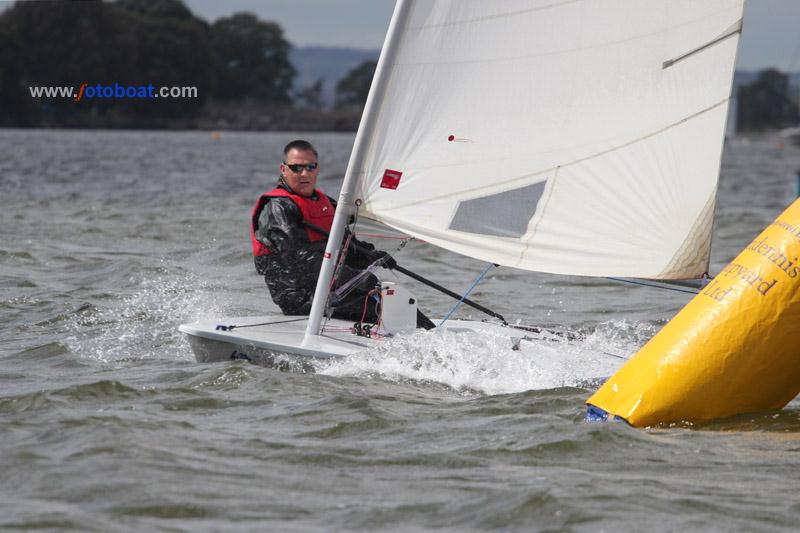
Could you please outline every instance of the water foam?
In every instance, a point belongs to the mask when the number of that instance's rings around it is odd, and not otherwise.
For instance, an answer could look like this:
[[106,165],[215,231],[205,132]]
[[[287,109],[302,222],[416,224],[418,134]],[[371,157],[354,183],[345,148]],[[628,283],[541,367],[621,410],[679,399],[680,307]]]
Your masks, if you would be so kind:
[[648,324],[621,321],[604,323],[578,338],[552,335],[538,342],[522,341],[520,350],[514,351],[508,335],[483,332],[437,330],[392,338],[369,350],[341,359],[317,363],[316,372],[334,376],[376,377],[397,382],[414,381],[444,384],[458,391],[491,395],[561,387],[595,388],[601,379],[609,376],[643,344],[642,336],[654,328]]
[[72,334],[64,340],[70,350],[81,357],[106,362],[115,362],[156,358],[194,360],[191,350],[177,329],[179,324],[218,316],[225,303],[218,293],[195,275],[184,273],[177,275],[164,271],[159,276],[139,279],[134,291],[127,296],[110,301],[109,306],[85,305],[68,322],[67,329]]

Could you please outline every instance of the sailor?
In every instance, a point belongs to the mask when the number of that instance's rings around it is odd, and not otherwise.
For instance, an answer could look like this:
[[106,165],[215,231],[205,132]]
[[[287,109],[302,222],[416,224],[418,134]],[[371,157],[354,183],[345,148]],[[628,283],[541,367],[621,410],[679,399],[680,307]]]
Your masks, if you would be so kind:
[[[285,315],[309,315],[314,293],[336,207],[335,201],[315,187],[320,170],[317,150],[306,140],[295,140],[285,146],[277,187],[261,196],[255,206],[251,221],[251,235],[256,271],[263,275],[272,298]],[[372,273],[364,276],[341,301],[334,300],[333,318],[375,323],[377,319],[374,301],[369,301],[368,294],[380,283]],[[378,259],[384,258],[382,266],[390,269],[397,264],[384,252],[374,250],[374,245],[351,238],[345,261],[338,272],[335,289],[362,273],[365,268]]]

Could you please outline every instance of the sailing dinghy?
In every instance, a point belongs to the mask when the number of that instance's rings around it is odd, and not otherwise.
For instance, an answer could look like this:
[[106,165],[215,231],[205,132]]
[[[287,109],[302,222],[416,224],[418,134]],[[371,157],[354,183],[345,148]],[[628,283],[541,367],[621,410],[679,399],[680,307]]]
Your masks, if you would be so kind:
[[[712,223],[727,113],[742,18],[743,0],[509,0],[490,2],[473,0],[397,1],[346,172],[310,316],[229,317],[181,327],[200,362],[240,358],[272,360],[282,354],[319,358],[344,356],[366,350],[381,340],[358,335],[353,323],[324,318],[344,228],[352,215],[376,222],[444,249],[504,267],[559,274],[672,280],[700,278],[708,271]],[[520,330],[493,323],[450,319],[441,328],[508,336],[508,349],[527,350],[548,341],[548,332]],[[400,304],[383,318],[397,323],[382,334],[409,332],[411,299],[401,286],[383,286],[384,300],[396,289]],[[599,370],[558,350],[535,352],[544,370],[584,364],[588,374]],[[597,354],[606,376],[624,361],[612,355]]]

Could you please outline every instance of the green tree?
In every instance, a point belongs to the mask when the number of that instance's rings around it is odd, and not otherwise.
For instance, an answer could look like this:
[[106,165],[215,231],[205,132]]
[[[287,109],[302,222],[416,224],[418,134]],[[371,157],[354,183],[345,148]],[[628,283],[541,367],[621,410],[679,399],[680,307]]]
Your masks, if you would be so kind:
[[190,10],[185,6],[181,0],[117,0],[116,5],[128,11],[149,17],[158,18],[173,18],[181,20],[192,20],[194,18]]
[[235,100],[250,98],[268,102],[283,103],[290,103],[292,86],[296,71],[289,61],[288,57],[290,45],[284,38],[282,29],[277,23],[258,20],[255,15],[248,13],[237,13],[230,17],[220,19],[211,26],[211,41],[216,63],[216,90],[214,94],[218,99]]
[[33,121],[30,97],[22,83],[24,67],[20,59],[22,52],[22,44],[6,29],[6,25],[0,21],[0,126],[28,126]]
[[210,93],[213,80],[208,25],[192,16],[179,0],[124,0],[118,3],[106,3],[99,0],[71,1],[43,0],[18,2],[0,15],[0,32],[11,42],[25,43],[18,51],[18,83],[27,90],[27,86],[79,86],[83,83],[112,85],[116,82],[124,85],[197,86],[199,99],[161,99],[145,100],[85,99],[79,103],[66,99],[33,100],[28,93],[21,101],[3,103],[4,107],[28,104],[27,122],[69,125],[84,122],[88,116],[101,117],[94,122],[102,124],[102,118],[108,111],[143,125],[142,118],[156,119],[163,116],[190,116],[202,105],[204,97]]
[[364,62],[355,68],[351,70],[337,83],[335,91],[336,108],[349,107],[363,107],[366,101],[375,71],[377,62],[370,60]]
[[127,51],[114,46],[114,34],[122,29],[113,16],[108,16],[108,8],[99,0],[76,2],[43,0],[36,2],[18,2],[0,16],[4,28],[12,37],[27,44],[20,50],[20,59],[24,67],[24,80],[39,84],[70,84],[82,81],[87,76],[93,76],[99,81],[110,79],[125,68],[120,62],[126,59]]
[[132,51],[130,71],[136,75],[136,79],[130,79],[130,73],[126,78],[126,84],[141,84],[152,83],[156,86],[198,87],[197,98],[186,99],[134,100],[128,104],[136,113],[154,116],[188,116],[199,110],[212,92],[215,84],[210,37],[210,28],[206,22],[195,18],[180,0],[121,0],[113,6],[126,10],[125,16],[135,22],[129,26],[129,31],[122,31],[117,37],[123,47]]
[[790,99],[788,76],[775,69],[768,69],[760,72],[757,79],[751,83],[740,88],[737,103],[738,123],[738,129],[742,131],[762,131],[768,129],[782,128],[796,123],[798,119],[798,110]]
[[[115,33],[120,29],[113,17],[107,16],[107,6],[100,1],[71,2],[43,0],[38,2],[17,2],[0,16],[2,31],[13,41],[26,44],[18,49],[18,59],[22,67],[18,73],[20,86],[71,86],[76,87],[85,81],[104,83],[114,78],[126,61],[126,52],[120,48],[112,45]],[[77,113],[76,104],[66,99],[33,100],[29,95],[22,95],[22,101],[3,102],[4,106],[28,105],[27,121],[36,124],[46,119],[48,123],[61,123]]]

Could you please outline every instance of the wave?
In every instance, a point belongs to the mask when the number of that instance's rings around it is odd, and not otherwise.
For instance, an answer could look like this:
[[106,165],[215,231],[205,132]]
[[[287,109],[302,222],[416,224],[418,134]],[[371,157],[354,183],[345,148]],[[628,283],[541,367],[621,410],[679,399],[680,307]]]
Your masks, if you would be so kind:
[[[495,335],[473,332],[431,331],[396,337],[364,352],[340,359],[314,363],[317,373],[334,376],[375,377],[396,382],[417,381],[443,384],[463,393],[492,395],[523,392],[528,390],[567,387],[596,388],[603,378],[610,376],[618,365],[633,354],[653,334],[656,327],[650,322],[639,323],[622,320],[606,322],[575,335],[553,335],[544,342],[532,343],[524,349],[515,351],[507,335]],[[545,359],[558,361],[558,365],[542,364]]]

